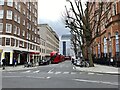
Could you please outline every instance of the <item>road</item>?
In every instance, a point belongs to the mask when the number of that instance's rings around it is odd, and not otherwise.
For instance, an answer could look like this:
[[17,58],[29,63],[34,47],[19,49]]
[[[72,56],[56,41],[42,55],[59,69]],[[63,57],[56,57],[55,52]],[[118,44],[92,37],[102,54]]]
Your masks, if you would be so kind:
[[2,75],[2,88],[118,88],[118,76],[116,75],[104,74],[92,73],[86,72],[82,72],[74,70],[73,66],[70,61],[66,61],[58,64],[53,64],[42,66],[38,66],[38,67],[31,70],[27,70],[11,71],[3,72]]

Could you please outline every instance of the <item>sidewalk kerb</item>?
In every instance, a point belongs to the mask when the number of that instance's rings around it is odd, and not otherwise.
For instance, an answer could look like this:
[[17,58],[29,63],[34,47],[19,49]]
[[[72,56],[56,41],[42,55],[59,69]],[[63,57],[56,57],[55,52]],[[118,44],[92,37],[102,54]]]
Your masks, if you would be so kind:
[[80,70],[75,67],[74,70],[76,70],[82,72],[88,72],[92,73],[105,74],[116,75],[120,75],[119,71],[118,73],[110,72],[108,72],[96,71],[89,70],[85,71],[86,70]]

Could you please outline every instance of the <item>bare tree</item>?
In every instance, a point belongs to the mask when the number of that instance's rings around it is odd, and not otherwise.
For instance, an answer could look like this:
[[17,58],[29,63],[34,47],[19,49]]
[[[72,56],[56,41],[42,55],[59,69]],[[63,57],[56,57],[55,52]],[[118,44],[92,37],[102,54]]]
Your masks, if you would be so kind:
[[[100,36],[104,33],[106,32],[101,32],[100,26],[102,21],[106,18],[107,15],[110,10],[110,5],[112,3],[106,3],[108,4],[108,8],[109,8],[106,12],[104,12],[104,8],[103,10],[105,4],[103,3],[105,2],[86,2],[85,6],[86,8],[87,9],[83,10],[83,6],[80,0],[74,0],[74,2],[71,2],[70,0],[66,0],[70,3],[70,9],[67,9],[67,7],[65,7],[66,11],[66,20],[65,18],[66,23],[66,27],[70,28],[71,32],[77,34],[76,36],[77,36],[76,40],[77,40],[82,51],[83,57],[88,59],[90,63],[90,66],[93,67],[94,65],[92,57],[92,53],[91,46],[95,39]],[[97,5],[97,7],[94,6]]]

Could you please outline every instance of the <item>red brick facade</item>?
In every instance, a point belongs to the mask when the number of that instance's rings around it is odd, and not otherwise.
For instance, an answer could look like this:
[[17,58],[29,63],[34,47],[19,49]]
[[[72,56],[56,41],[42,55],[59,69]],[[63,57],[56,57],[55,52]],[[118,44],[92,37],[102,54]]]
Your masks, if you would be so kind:
[[[116,3],[112,2],[112,4],[109,6],[111,7],[109,12],[105,19],[101,22],[101,24],[100,28],[101,32],[106,32],[100,36],[101,37],[96,38],[93,44],[92,45],[93,53],[96,59],[97,58],[107,58],[107,60],[111,60],[110,59],[112,56],[114,60],[115,61],[117,62],[120,61],[120,1],[118,2],[114,2]],[[106,2],[103,8],[106,9],[107,7],[107,5]],[[97,7],[95,7],[96,5],[95,3],[93,11],[95,11]]]

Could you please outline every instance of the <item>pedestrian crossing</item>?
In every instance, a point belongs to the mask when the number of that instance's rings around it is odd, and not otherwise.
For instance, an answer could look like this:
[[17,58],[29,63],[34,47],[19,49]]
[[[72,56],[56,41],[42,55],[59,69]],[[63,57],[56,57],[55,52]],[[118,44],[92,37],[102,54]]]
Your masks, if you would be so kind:
[[[47,74],[55,74],[55,75],[58,75],[58,74],[64,74],[65,75],[65,74],[71,74],[71,75],[81,74],[82,75],[82,74],[94,75],[94,74],[99,75],[99,76],[104,74],[99,74],[99,73],[92,73],[92,72],[75,72],[75,71],[68,72],[68,71],[48,71],[48,72],[43,72]],[[24,73],[24,74],[27,74],[28,73],[29,74],[29,73],[37,74],[38,72],[39,74],[42,73],[43,71],[40,70],[26,70],[26,71],[19,71],[19,73]],[[8,72],[8,73],[16,73],[16,72]],[[17,73],[18,73],[18,72]]]

